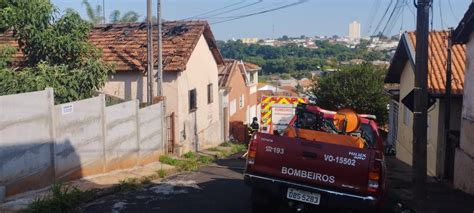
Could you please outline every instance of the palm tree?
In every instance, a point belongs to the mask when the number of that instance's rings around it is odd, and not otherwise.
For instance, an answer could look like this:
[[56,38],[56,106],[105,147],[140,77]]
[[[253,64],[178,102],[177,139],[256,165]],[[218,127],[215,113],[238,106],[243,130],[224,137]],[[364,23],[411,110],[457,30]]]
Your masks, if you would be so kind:
[[89,0],[83,0],[82,3],[86,8],[87,15],[90,20],[93,24],[98,24],[105,21],[105,17],[101,16],[102,9],[101,5],[97,5],[95,9],[94,9],[88,1]]
[[121,12],[118,10],[113,10],[110,16],[110,21],[113,23],[124,23],[137,22],[140,16],[137,12],[131,11],[126,12],[125,14],[121,16]]

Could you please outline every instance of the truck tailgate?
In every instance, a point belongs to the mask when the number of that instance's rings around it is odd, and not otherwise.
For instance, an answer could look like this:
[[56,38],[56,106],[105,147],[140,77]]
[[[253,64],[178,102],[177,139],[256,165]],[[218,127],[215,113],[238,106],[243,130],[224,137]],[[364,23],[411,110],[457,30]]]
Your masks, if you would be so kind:
[[371,150],[354,148],[341,145],[306,140],[262,133],[257,133],[255,137],[257,141],[257,150],[254,164],[247,169],[252,173],[271,176],[310,185],[325,186],[329,188],[335,188],[349,191],[362,193],[366,192],[368,180],[368,174]]

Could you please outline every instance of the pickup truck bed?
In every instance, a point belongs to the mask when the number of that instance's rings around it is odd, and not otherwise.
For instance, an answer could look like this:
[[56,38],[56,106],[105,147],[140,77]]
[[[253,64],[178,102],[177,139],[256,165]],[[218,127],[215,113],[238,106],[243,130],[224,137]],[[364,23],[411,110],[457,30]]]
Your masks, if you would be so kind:
[[[249,147],[249,155],[247,161],[247,166],[244,176],[245,181],[253,190],[253,198],[254,206],[262,205],[262,199],[257,197],[269,197],[273,199],[284,200],[293,205],[303,205],[311,207],[320,206],[332,206],[345,207],[353,209],[368,209],[376,207],[380,204],[384,190],[385,166],[382,153],[379,146],[375,145],[370,147],[360,148],[328,143],[315,140],[309,140],[262,133],[255,133]],[[366,119],[366,126],[370,123]]]

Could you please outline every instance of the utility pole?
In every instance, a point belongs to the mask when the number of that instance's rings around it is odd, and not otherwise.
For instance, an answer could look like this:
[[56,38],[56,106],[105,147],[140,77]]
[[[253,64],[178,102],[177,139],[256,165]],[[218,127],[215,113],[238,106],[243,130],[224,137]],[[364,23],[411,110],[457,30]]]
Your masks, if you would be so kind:
[[152,105],[153,103],[153,96],[154,98],[153,91],[153,51],[152,32],[153,28],[151,27],[153,26],[152,19],[152,0],[147,0],[147,105]]
[[161,0],[157,0],[157,14],[158,38],[158,56],[157,61],[158,65],[157,76],[157,96],[163,96],[162,87],[162,74],[163,70],[162,55],[162,29],[163,25],[162,21],[162,17]]
[[448,147],[453,145],[449,143],[450,123],[451,100],[452,80],[452,69],[451,65],[452,61],[452,35],[453,29],[449,28],[448,46],[447,50],[446,81],[445,92],[446,90],[445,101],[445,109],[444,120],[445,148],[445,158],[444,163],[445,161],[444,170],[444,179],[452,178],[450,173],[450,169],[452,168],[452,165],[448,165],[450,161],[447,160],[448,154]]
[[427,88],[428,66],[428,50],[429,28],[429,10],[432,4],[432,0],[417,0],[417,15],[416,36],[415,77],[414,100],[413,142],[412,177],[414,200],[422,200],[426,198],[427,160],[427,113],[428,97]]

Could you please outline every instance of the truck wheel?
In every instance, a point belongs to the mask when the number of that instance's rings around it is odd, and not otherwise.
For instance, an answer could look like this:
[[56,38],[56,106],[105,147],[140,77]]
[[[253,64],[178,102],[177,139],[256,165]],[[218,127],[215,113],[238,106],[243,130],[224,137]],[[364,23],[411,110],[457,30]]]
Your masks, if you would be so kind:
[[251,194],[251,203],[252,211],[253,213],[266,212],[269,202],[267,192],[266,194],[264,190],[253,188]]

